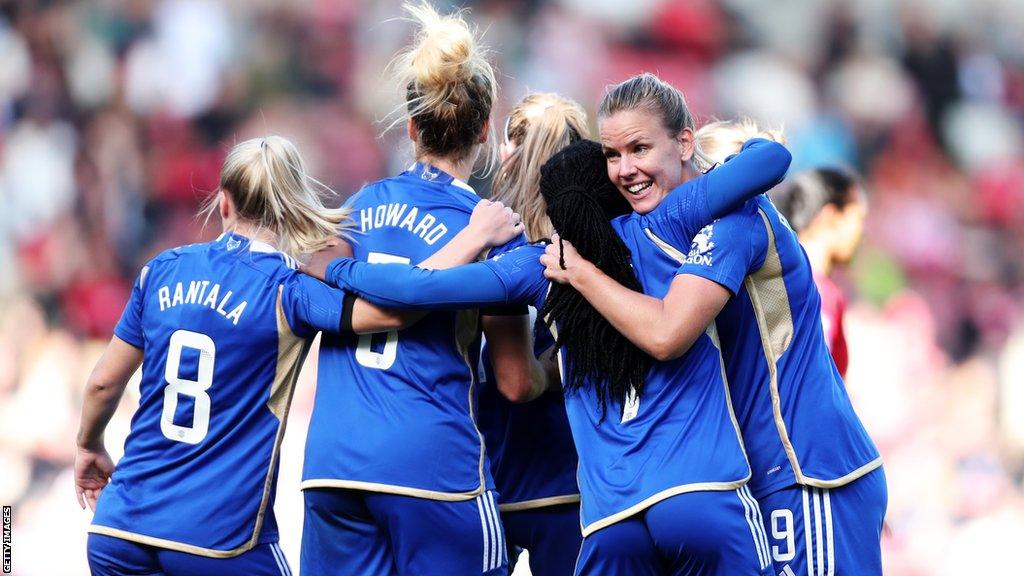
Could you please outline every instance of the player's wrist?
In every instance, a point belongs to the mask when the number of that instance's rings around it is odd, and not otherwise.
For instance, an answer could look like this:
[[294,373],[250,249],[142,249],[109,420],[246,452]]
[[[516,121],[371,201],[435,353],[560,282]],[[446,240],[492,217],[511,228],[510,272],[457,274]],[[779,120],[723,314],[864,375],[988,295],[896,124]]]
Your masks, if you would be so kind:
[[97,441],[78,442],[77,445],[78,450],[82,452],[97,453],[104,451],[105,447],[103,439],[95,440]]
[[586,259],[578,258],[571,265],[567,265],[567,273],[571,285],[578,290],[584,289],[590,286],[592,283],[601,273],[599,269]]

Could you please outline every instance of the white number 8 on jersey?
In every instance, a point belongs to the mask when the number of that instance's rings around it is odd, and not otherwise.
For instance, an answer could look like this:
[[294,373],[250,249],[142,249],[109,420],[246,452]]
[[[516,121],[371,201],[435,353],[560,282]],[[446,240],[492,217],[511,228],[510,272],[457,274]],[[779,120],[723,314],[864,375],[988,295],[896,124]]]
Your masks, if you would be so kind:
[[[383,370],[387,370],[394,364],[397,355],[398,341],[398,335],[396,329],[383,333],[387,335],[381,352],[376,352],[371,349],[373,334],[365,334],[360,336],[355,353],[355,358],[358,363],[365,367]],[[410,258],[377,252],[369,252],[367,258],[367,263],[398,263],[407,264],[411,263]]]
[[[168,384],[164,389],[164,404],[161,420],[161,431],[167,439],[190,444],[197,444],[203,440],[208,432],[210,415],[211,399],[206,392],[212,384],[216,349],[214,341],[208,335],[184,330],[177,330],[171,336],[165,366],[165,378]],[[198,350],[199,356],[196,380],[182,379],[179,373],[182,352],[184,348]],[[191,426],[175,425],[174,420],[180,394],[194,398],[193,420]]]

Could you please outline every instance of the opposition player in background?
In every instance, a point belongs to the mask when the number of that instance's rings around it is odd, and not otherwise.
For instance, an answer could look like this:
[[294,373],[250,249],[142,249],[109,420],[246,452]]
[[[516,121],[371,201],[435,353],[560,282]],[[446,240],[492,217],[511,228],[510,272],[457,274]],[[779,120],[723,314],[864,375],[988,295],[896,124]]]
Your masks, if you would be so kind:
[[[878,452],[854,411],[825,343],[820,325],[820,306],[809,263],[792,230],[764,194],[689,237],[673,227],[652,227],[650,232],[661,237],[667,252],[675,254],[679,267],[667,293],[660,300],[627,288],[579,256],[570,244],[549,247],[545,260],[547,277],[571,284],[632,342],[658,359],[667,360],[686,353],[709,326],[718,333],[732,397],[752,471],[749,487],[759,502],[773,544],[760,552],[771,555],[776,573],[790,576],[844,573],[881,574],[880,537],[888,494]],[[715,123],[699,130],[696,138],[712,155],[711,162],[719,162],[768,135],[751,123]],[[618,186],[629,189],[639,177],[609,163],[609,175],[619,177]],[[601,126],[606,148],[618,149],[620,140],[607,121]],[[640,173],[658,170],[656,165],[641,167]]]
[[843,324],[846,302],[842,289],[832,280],[831,275],[836,266],[848,266],[860,242],[868,209],[866,195],[855,177],[847,171],[834,168],[817,168],[800,173],[787,185],[781,186],[771,192],[772,201],[786,218],[796,233],[809,259],[821,298],[821,319],[826,341],[841,375],[845,378],[849,362],[849,357]]
[[[492,371],[484,353],[483,371],[486,375],[479,388],[480,428],[484,435],[495,481],[500,497],[499,506],[510,551],[520,548],[528,550],[530,570],[534,576],[572,575],[582,538],[579,527],[579,491],[576,481],[577,459],[557,375],[550,349],[554,344],[547,329],[537,330],[535,349],[552,365],[554,388],[530,402],[518,404],[508,401],[493,385]],[[504,126],[503,142],[499,150],[502,163],[493,183],[491,199],[504,203],[522,216],[528,240],[535,242],[549,238],[553,231],[539,187],[541,166],[557,151],[585,137],[588,129],[585,110],[577,103],[554,93],[535,93],[527,96],[512,109]]]
[[[317,391],[307,439],[303,478],[305,509],[301,564],[303,574],[410,574],[503,574],[508,571],[504,537],[482,435],[476,426],[474,378],[471,369],[478,361],[480,324],[486,334],[497,387],[512,400],[526,400],[537,394],[527,312],[524,306],[511,310],[431,313],[404,330],[324,337],[320,349]],[[415,147],[415,164],[399,175],[367,185],[347,202],[357,226],[352,248],[357,259],[372,262],[423,262],[466,226],[479,199],[467,182],[481,152],[494,149],[490,116],[497,89],[494,73],[475,35],[459,15],[441,16],[427,4],[405,6],[419,27],[414,44],[395,61],[408,111],[407,132]]]
[[[769,565],[761,550],[767,544],[752,501],[743,487],[749,471],[727,399],[720,358],[711,338],[706,336],[688,355],[666,362],[656,362],[623,338],[583,299],[564,286],[550,286],[537,259],[544,252],[541,245],[530,245],[484,262],[442,271],[427,271],[397,264],[373,266],[345,258],[329,264],[314,258],[309,271],[326,275],[332,282],[383,306],[456,308],[481,305],[531,303],[552,320],[563,353],[560,357],[566,406],[578,454],[584,540],[576,574],[769,574]],[[659,222],[695,233],[706,223],[775,183],[784,173],[790,157],[783,147],[773,143],[753,144],[726,165],[671,192],[645,215],[630,213],[628,204],[607,179],[601,147],[583,140],[556,154],[544,167],[540,186],[552,224],[566,236],[584,244],[584,249],[611,276],[659,295],[668,285],[657,280],[676,268],[644,234],[641,222]],[[691,148],[667,136],[661,144],[674,149],[677,163],[690,161]]]
[[[323,247],[349,223],[349,209],[328,209],[322,204],[294,146],[282,137],[268,137],[244,141],[230,150],[221,172],[220,190],[210,207],[221,216],[224,232],[216,241],[166,250],[143,267],[109,345],[93,371],[85,390],[75,469],[76,490],[80,504],[96,509],[88,541],[89,567],[95,575],[161,574],[176,575],[228,574],[287,575],[290,571],[278,545],[279,536],[273,510],[279,449],[295,381],[312,336],[318,331],[339,329],[343,294],[295,271],[295,257]],[[142,362],[139,407],[116,470],[103,444],[103,434],[129,379]]]

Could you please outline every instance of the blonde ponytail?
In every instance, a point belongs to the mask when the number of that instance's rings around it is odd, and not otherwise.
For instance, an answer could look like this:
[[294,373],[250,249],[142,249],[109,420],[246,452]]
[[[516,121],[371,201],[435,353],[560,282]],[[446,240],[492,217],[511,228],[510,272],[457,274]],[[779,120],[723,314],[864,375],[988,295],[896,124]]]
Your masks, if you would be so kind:
[[[234,146],[225,158],[220,177],[220,189],[231,196],[240,217],[277,235],[277,249],[294,257],[310,253],[325,247],[330,239],[343,234],[351,225],[350,210],[343,208],[332,209],[325,206],[318,191],[331,192],[329,188],[309,176],[299,152],[293,143],[279,135],[245,140]],[[206,207],[207,214],[216,207]]]
[[546,204],[539,192],[540,168],[553,155],[573,142],[583,139],[588,133],[586,113],[578,103],[553,93],[536,93],[527,96],[511,111],[505,136],[516,147],[503,164],[492,185],[493,193],[491,199],[504,203],[522,216],[528,240],[535,241],[552,236],[553,228],[546,214]]
[[[485,128],[490,130],[489,163],[496,159],[493,131],[488,122],[493,104],[497,99],[497,85],[494,72],[486,58],[487,52],[460,13],[442,16],[428,3],[403,5],[418,28],[413,45],[396,57],[392,64],[397,79],[406,91],[406,111],[416,125],[418,134],[416,143],[417,155],[430,155],[447,158],[457,162],[466,159],[474,150]],[[403,118],[397,117],[391,125],[401,122]]]

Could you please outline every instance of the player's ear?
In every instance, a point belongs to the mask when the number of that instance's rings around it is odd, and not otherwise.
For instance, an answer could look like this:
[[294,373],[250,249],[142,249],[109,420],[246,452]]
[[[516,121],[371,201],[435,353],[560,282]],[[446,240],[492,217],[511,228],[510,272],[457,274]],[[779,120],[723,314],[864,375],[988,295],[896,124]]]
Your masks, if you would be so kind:
[[234,210],[228,194],[222,189],[218,193],[219,197],[218,202],[218,207],[220,216],[223,221],[226,221],[230,219]]
[[695,142],[694,132],[689,128],[683,128],[674,138],[678,147],[681,161],[685,164],[691,160],[694,154]]
[[485,122],[482,128],[480,138],[479,136],[478,143],[482,144],[487,142],[489,137],[489,125],[490,121],[488,118]]
[[418,138],[418,130],[416,126],[415,121],[410,117],[407,122],[407,134],[410,140],[416,142]]

